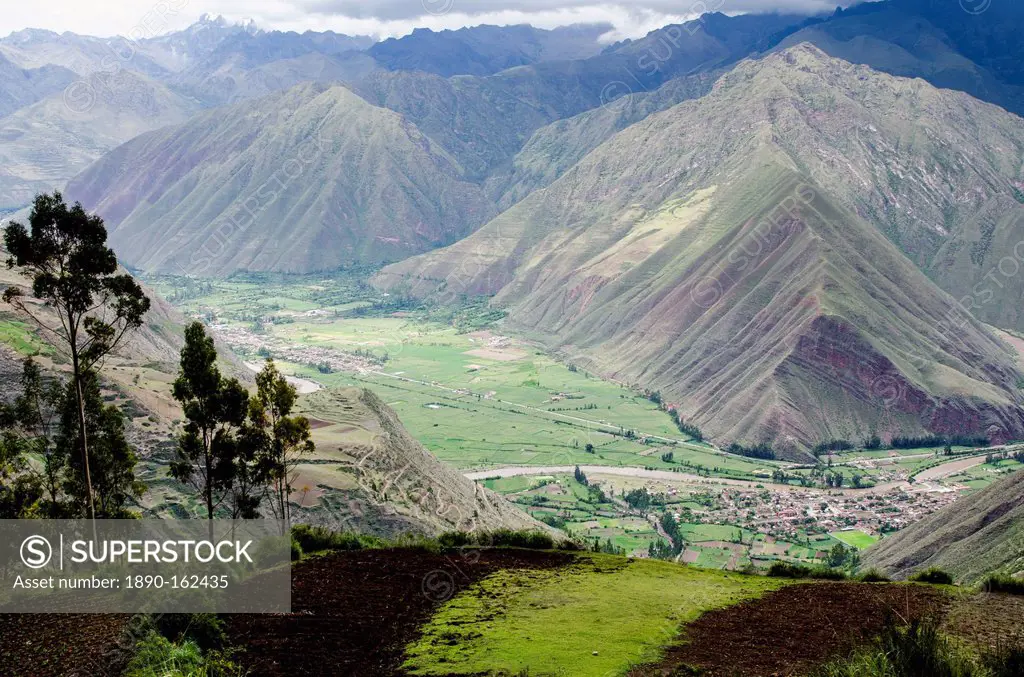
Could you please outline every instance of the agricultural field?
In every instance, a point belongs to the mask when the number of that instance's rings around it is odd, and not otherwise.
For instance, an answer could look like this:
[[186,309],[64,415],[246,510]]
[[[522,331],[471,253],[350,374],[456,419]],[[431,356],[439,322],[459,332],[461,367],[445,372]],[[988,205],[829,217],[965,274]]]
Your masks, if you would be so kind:
[[966,487],[969,492],[974,492],[985,488],[1010,473],[1024,470],[1024,464],[1011,458],[1004,458],[1000,459],[994,459],[990,462],[987,461],[946,477],[947,482],[954,482]]
[[[694,620],[703,612],[759,596],[783,586],[778,580],[705,571],[664,562],[625,559],[586,553],[564,568],[497,572],[470,587],[445,604],[422,629],[422,637],[407,647],[404,668],[412,675],[520,674],[528,668],[532,674],[568,674],[597,677],[624,673],[630,666],[655,661],[683,624]],[[572,626],[572,633],[556,631]]]
[[21,355],[26,356],[41,354],[50,356],[53,352],[52,347],[39,338],[34,327],[18,320],[6,319],[0,313],[0,343],[11,348]]
[[[462,315],[399,311],[363,315],[374,293],[343,276],[336,280],[291,280],[275,277],[263,283],[246,280],[186,282],[179,278],[158,278],[149,281],[182,309],[211,323],[220,341],[245,358],[273,356],[285,372],[328,388],[355,385],[375,389],[397,412],[412,434],[438,457],[462,470],[515,465],[615,465],[704,472],[751,479],[768,477],[775,464],[722,453],[681,433],[668,415],[653,402],[627,387],[600,379],[550,357],[532,345],[500,334],[487,311],[470,309]],[[674,456],[669,462],[661,458],[670,450]]]
[[868,534],[858,530],[848,530],[831,533],[832,537],[845,544],[856,548],[860,550],[866,549],[879,540],[878,537]]

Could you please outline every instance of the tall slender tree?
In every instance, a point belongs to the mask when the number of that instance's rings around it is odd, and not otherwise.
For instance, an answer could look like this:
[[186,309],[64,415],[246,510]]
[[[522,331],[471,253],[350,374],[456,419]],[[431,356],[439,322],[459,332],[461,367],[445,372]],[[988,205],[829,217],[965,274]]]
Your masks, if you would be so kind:
[[15,221],[4,229],[4,241],[10,255],[7,261],[8,268],[17,268],[30,279],[32,296],[44,302],[56,318],[24,302],[22,288],[9,287],[2,298],[28,315],[52,341],[56,347],[64,349],[70,358],[72,369],[72,382],[77,408],[79,453],[87,516],[95,520],[96,512],[91,473],[86,411],[85,387],[92,371],[128,334],[141,326],[151,303],[134,279],[126,273],[119,273],[115,253],[106,245],[107,233],[102,219],[85,211],[79,203],[69,208],[59,192],[36,196],[29,218],[30,229]]
[[[226,497],[233,497],[236,480],[247,485],[250,481],[246,465],[238,466],[239,460],[244,451],[238,444],[238,431],[245,421],[248,408],[249,395],[237,379],[224,379],[217,365],[217,355],[213,338],[208,335],[202,322],[193,322],[185,330],[185,344],[181,352],[179,375],[173,384],[173,395],[182,405],[187,424],[178,441],[178,456],[171,466],[171,473],[177,479],[193,486],[202,495],[211,529],[215,513]],[[232,514],[238,513],[238,501],[232,500]],[[255,510],[246,510],[243,516],[250,517]]]
[[297,399],[297,391],[278,370],[272,360],[268,359],[263,369],[257,376],[257,394],[250,399],[249,418],[249,440],[258,450],[260,472],[273,496],[271,503],[275,515],[282,521],[286,530],[290,525],[290,496],[295,475],[295,468],[302,456],[315,451],[308,418],[291,415]]

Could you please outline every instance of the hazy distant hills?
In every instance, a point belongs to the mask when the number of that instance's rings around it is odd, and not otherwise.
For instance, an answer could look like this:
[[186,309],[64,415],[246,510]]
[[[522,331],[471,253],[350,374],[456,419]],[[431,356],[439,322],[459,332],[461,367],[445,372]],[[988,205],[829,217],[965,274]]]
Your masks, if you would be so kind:
[[67,193],[105,216],[114,248],[125,263],[147,270],[216,275],[242,270],[302,272],[334,269],[347,264],[396,260],[454,242],[491,218],[497,212],[480,187],[463,179],[457,161],[397,113],[371,105],[344,87],[306,84],[263,99],[203,113],[186,124],[146,134],[114,150],[69,184]]
[[49,95],[62,90],[76,78],[74,73],[60,66],[44,66],[36,68],[22,68],[0,55],[0,118]]
[[364,77],[378,66],[357,50],[368,48],[374,40],[331,33],[286,33],[261,31],[251,24],[233,25],[222,19],[206,16],[184,31],[130,41],[124,38],[100,38],[32,29],[17,32],[0,40],[0,208],[24,207],[36,193],[63,187],[67,180],[107,152],[142,133],[186,121],[202,109],[227,102],[259,97],[307,82],[335,82]]
[[510,309],[510,322],[579,362],[606,374],[659,389],[717,441],[767,441],[797,449],[822,440],[906,431],[948,432],[978,430],[1003,439],[1024,434],[1016,361],[1010,350],[922,274],[892,241],[911,248],[958,237],[973,205],[1013,201],[1011,184],[1024,156],[1024,120],[955,92],[943,91],[830,59],[814,47],[803,46],[741,65],[717,81],[710,96],[678,105],[614,135],[544,190],[535,192],[460,244],[386,268],[377,281],[389,289],[421,295],[490,294]]
[[318,33],[272,32],[233,32],[219,42],[216,47],[195,60],[186,68],[169,78],[172,87],[197,99],[208,107],[259,97],[289,88],[303,82],[331,83],[352,81],[362,78],[379,67],[373,59],[361,52],[373,44],[373,39],[365,37],[352,37],[331,32]]
[[501,27],[486,25],[452,31],[433,31],[419,28],[406,37],[389,39],[373,45],[367,54],[388,70],[424,71],[447,77],[455,75],[490,75],[506,69],[548,61],[577,60],[597,55],[604,47],[598,39],[613,28],[609,25],[577,25],[544,30],[525,25]]
[[143,75],[128,70],[114,73],[96,72],[75,81],[71,89],[53,94],[0,120],[0,205],[23,205],[39,193],[61,187],[68,178],[81,171],[109,150],[143,133],[158,127],[182,123],[201,109],[197,103],[174,92],[164,85]]

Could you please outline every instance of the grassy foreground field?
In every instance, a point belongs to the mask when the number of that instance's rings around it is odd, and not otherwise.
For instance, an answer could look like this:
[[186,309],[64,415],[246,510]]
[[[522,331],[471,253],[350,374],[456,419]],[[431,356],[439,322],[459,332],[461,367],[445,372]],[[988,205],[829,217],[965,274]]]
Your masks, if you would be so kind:
[[[1020,628],[1024,598],[930,585],[784,580],[701,570],[674,564],[587,553],[498,547],[447,549],[423,545],[338,552],[305,558],[292,568],[292,613],[222,616],[233,661],[247,677],[288,677],[305,674],[392,677],[399,675],[469,675],[657,677],[700,674],[709,677],[809,675],[826,662],[844,658],[879,634],[887,617],[899,616],[901,624],[924,618],[940,623],[942,635],[977,646],[1024,646]],[[37,677],[118,674],[134,650],[125,640],[128,616],[0,614],[0,672]],[[165,665],[144,674],[208,674],[177,672]]]
[[519,674],[526,669],[532,674],[569,674],[585,677],[620,674],[633,665],[657,660],[661,649],[675,638],[681,626],[710,609],[739,602],[782,586],[779,580],[700,570],[663,562],[589,554],[581,555],[569,567],[541,570],[503,570],[488,577],[451,599],[423,629],[423,637],[408,647],[405,668],[414,675]]

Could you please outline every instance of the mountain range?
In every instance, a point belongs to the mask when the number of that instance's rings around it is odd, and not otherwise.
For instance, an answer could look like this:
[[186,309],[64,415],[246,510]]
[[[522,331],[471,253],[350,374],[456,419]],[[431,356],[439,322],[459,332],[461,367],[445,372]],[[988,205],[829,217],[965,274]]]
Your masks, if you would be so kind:
[[375,263],[403,258],[459,240],[497,213],[478,185],[463,180],[458,162],[414,126],[394,112],[368,104],[345,87],[309,83],[263,99],[202,114],[181,127],[154,131],[116,149],[70,183],[69,193],[105,215],[115,249],[124,260],[142,269],[217,275],[239,270],[302,272],[335,268],[341,263]]
[[[104,216],[124,263],[144,271],[216,275],[245,271],[302,273],[390,263],[374,280],[383,291],[442,301],[485,294],[509,313],[506,323],[581,366],[662,394],[717,442],[768,443],[796,460],[821,441],[903,433],[977,433],[998,441],[1023,436],[1021,362],[1002,332],[1024,331],[1018,258],[1024,189],[1019,50],[1006,27],[1024,23],[1017,7],[969,15],[926,0],[890,0],[818,16],[715,13],[614,44],[602,44],[607,26],[582,26],[546,31],[524,26],[416,33],[384,42],[329,33],[278,33],[208,18],[178,34],[138,41],[137,69],[123,71],[108,91],[142,91],[128,106],[100,96],[81,134],[52,101],[71,92],[25,94],[34,101],[0,120],[10,180],[8,204],[100,158],[68,182],[67,194]],[[0,41],[0,52],[17,69],[63,69],[85,79],[103,40],[25,31]],[[120,114],[128,141],[101,130]]]
[[[536,191],[461,243],[387,267],[376,279],[383,288],[416,296],[489,295],[509,310],[509,322],[578,362],[610,377],[661,390],[685,417],[719,439],[806,449],[812,442],[908,431],[946,433],[979,428],[1000,440],[1024,435],[1016,355],[919,270],[898,246],[917,252],[934,233],[956,238],[959,219],[949,219],[967,193],[981,201],[1014,202],[1008,179],[971,187],[981,166],[961,152],[998,159],[995,146],[956,139],[965,129],[935,113],[977,121],[990,142],[1012,150],[1003,177],[1024,154],[1024,120],[956,93],[912,83],[831,58],[813,46],[803,45],[740,65],[718,80],[709,96],[674,106],[608,139],[544,190]],[[986,178],[1001,174],[998,161],[979,174]],[[909,110],[894,114],[893,97]]]
[[487,26],[437,33],[423,32],[378,43],[371,37],[309,31],[302,33],[260,30],[250,23],[233,25],[219,17],[205,16],[184,31],[136,39],[95,37],[33,29],[18,31],[0,40],[0,139],[17,147],[0,146],[0,209],[14,209],[27,205],[38,191],[63,187],[65,182],[107,152],[144,132],[184,122],[200,110],[266,96],[308,82],[328,84],[363,81],[375,73],[410,67],[433,72],[443,63],[445,75],[492,74],[513,65],[532,64],[549,58],[576,59],[600,52],[599,38],[610,26],[575,26],[549,31],[524,25],[505,28]]

